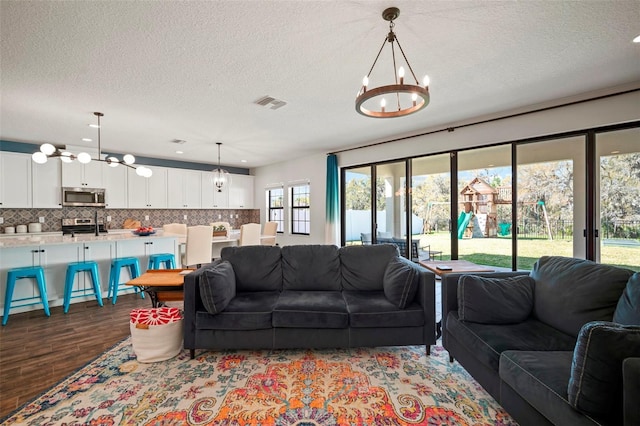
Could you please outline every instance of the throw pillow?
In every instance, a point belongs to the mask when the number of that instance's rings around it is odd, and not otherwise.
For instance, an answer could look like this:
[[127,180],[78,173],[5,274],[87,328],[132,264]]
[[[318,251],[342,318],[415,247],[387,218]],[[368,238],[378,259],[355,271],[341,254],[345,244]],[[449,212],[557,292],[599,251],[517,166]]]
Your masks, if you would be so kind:
[[520,323],[529,317],[533,309],[535,280],[528,276],[523,276],[504,278],[490,278],[471,275],[464,275],[459,278],[458,285],[458,314],[460,320],[486,324],[509,324]]
[[417,271],[408,261],[404,261],[400,258],[396,257],[387,264],[383,279],[383,288],[386,298],[400,309],[405,309],[413,300],[417,291],[418,283],[418,278]]
[[640,325],[640,272],[633,275],[628,281],[624,291],[618,302],[613,318],[613,322],[629,325]]
[[227,261],[222,261],[211,269],[207,269],[200,277],[199,288],[202,301],[205,308],[210,314],[217,314],[224,310],[228,305],[231,300],[236,294],[236,289],[235,274],[232,265]]
[[[580,330],[574,352],[568,389],[569,402],[574,408],[596,416],[602,416],[621,415],[623,396],[622,392],[623,386],[622,365],[625,358],[634,357],[640,357],[640,326],[623,325],[602,321],[593,321],[585,324]],[[623,420],[617,417],[612,423]]]

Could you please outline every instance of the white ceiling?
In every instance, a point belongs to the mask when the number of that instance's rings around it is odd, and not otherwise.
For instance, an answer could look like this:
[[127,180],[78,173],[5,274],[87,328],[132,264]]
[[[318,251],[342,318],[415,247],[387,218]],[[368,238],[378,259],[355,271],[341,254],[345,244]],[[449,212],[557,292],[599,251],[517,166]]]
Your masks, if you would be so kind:
[[[0,1],[1,69],[0,140],[96,147],[97,131],[86,125],[95,122],[94,111],[102,111],[102,151],[208,163],[217,163],[216,142],[222,142],[222,164],[248,168],[416,133],[437,126],[640,81],[640,45],[630,41],[640,33],[640,1],[188,1]],[[388,23],[382,20],[381,12],[390,5],[401,8],[394,30],[417,76],[430,75],[431,103],[425,110],[400,119],[371,119],[355,112],[354,98],[388,31]],[[275,111],[252,103],[266,94],[287,101],[287,105]],[[180,147],[170,142],[177,138],[188,142]],[[390,61],[375,66],[392,69]],[[94,142],[81,142],[82,137],[94,138]]]

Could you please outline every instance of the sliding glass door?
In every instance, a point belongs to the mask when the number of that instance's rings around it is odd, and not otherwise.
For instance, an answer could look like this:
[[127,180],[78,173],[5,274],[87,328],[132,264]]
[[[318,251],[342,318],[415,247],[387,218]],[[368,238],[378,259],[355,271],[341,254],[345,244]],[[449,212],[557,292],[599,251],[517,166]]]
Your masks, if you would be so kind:
[[347,169],[344,174],[343,185],[343,220],[344,226],[343,237],[346,245],[372,244],[372,199],[371,195],[372,189],[372,174],[370,166],[366,166],[352,169]]
[[443,154],[413,159],[411,168],[412,172],[411,186],[412,212],[412,238],[418,240],[419,260],[439,260],[451,258],[451,218],[450,189],[451,183],[449,154]]
[[640,129],[635,128],[596,134],[596,153],[598,165],[596,185],[598,191],[596,211],[597,246],[596,259],[601,262],[640,271]]
[[458,153],[458,184],[457,193],[458,215],[457,222],[458,254],[460,259],[468,260],[474,263],[508,269],[512,268],[512,249],[511,236],[514,229],[511,218],[512,171],[511,164],[511,144],[470,150]]
[[585,136],[581,136],[517,145],[517,221],[515,228],[517,239],[517,269],[531,269],[536,261],[542,256],[561,256],[585,258],[586,252],[584,235],[586,195],[585,170]]

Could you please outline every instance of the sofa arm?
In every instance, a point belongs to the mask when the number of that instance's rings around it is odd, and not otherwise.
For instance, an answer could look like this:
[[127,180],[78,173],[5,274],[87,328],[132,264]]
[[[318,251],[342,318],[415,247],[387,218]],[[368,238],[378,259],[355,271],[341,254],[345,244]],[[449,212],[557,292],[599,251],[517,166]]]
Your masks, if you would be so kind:
[[[463,275],[468,275],[470,274],[458,273],[450,273],[443,276],[441,280],[441,295],[442,317],[441,321],[443,345],[446,348],[447,333],[445,333],[446,327],[446,319],[449,312],[458,310],[458,284],[459,278]],[[490,278],[505,278],[530,275],[528,271],[514,271],[512,272],[473,273],[472,275]]]
[[212,263],[205,265],[191,273],[185,276],[183,288],[184,298],[183,316],[184,334],[184,349],[195,349],[196,312],[205,309],[201,299],[199,287],[200,278],[206,270],[216,265],[223,260],[218,259]]
[[436,345],[436,320],[435,297],[435,274],[432,272],[414,262],[408,261],[412,266],[417,269],[418,283],[418,289],[416,295],[417,302],[422,306],[425,318],[424,337],[428,352],[429,354],[429,345]]
[[623,406],[624,424],[625,426],[640,425],[640,406],[637,401],[640,401],[640,357],[634,357],[632,358],[628,358],[623,361]]

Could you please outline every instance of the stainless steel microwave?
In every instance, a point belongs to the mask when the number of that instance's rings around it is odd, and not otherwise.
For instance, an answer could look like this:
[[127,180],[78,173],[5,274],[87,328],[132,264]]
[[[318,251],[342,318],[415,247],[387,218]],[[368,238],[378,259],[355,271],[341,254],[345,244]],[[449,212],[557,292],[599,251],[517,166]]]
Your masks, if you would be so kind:
[[105,207],[105,189],[97,188],[62,187],[62,206],[82,206]]

